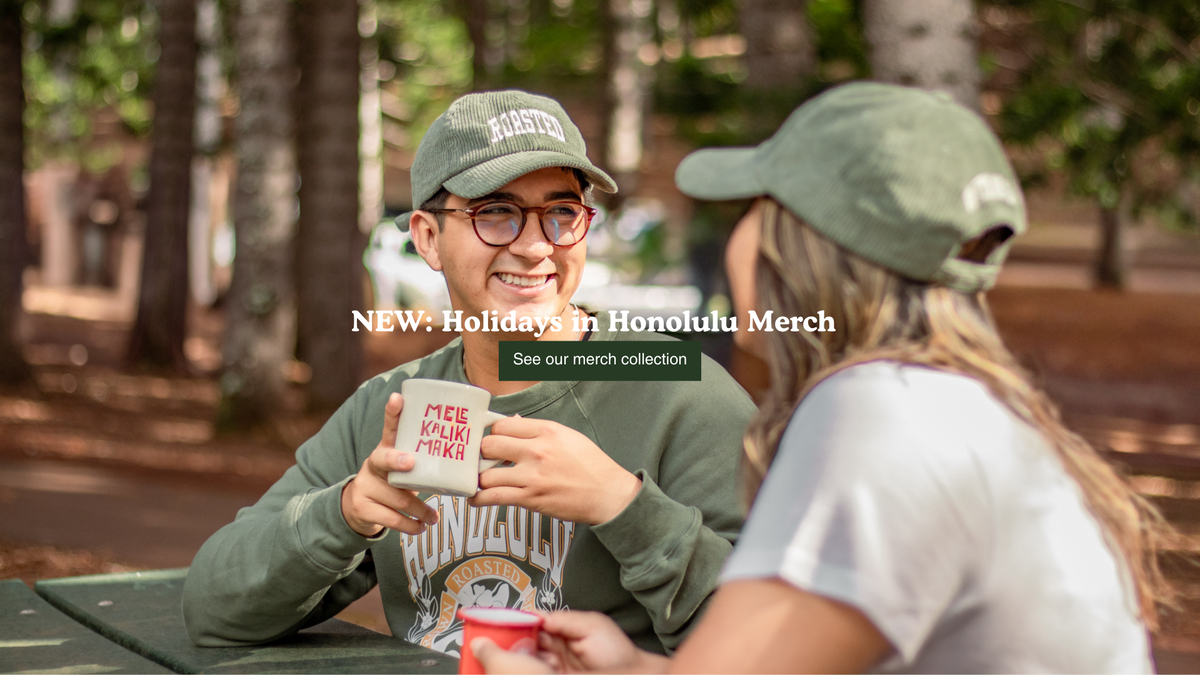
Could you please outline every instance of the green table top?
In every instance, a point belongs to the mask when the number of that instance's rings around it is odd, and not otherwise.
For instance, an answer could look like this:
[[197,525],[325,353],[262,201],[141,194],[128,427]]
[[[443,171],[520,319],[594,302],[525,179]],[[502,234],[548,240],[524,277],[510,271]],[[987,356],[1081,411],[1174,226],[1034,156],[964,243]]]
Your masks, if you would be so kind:
[[457,673],[458,659],[335,619],[302,631],[295,636],[265,646],[218,648],[194,646],[186,634],[180,609],[183,583],[187,569],[178,569],[45,580],[36,583],[36,592],[72,618],[117,643],[175,671],[185,673]]
[[0,673],[166,673],[170,671],[104,638],[68,617],[41,598],[19,580],[0,581]]

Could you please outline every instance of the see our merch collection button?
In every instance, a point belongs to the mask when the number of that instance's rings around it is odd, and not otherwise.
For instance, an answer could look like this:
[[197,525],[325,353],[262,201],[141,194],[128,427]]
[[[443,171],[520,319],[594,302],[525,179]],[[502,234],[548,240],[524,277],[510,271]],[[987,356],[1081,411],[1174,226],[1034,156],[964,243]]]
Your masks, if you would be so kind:
[[633,341],[567,342],[501,341],[499,352],[499,380],[504,381],[574,381],[579,380],[618,381],[701,381],[701,351],[699,342],[667,341]]

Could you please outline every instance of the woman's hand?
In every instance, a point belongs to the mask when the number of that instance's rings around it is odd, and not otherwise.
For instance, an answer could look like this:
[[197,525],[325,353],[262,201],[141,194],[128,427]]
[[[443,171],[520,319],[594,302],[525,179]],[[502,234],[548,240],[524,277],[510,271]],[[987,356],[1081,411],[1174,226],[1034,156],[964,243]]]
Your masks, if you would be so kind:
[[472,651],[488,673],[547,673],[551,672],[572,673],[643,673],[666,672],[667,658],[639,650],[614,621],[602,613],[577,611],[561,611],[543,615],[545,619],[539,639],[539,651],[536,658],[529,655],[504,651],[484,637],[471,642]]
[[512,652],[502,649],[491,640],[483,637],[473,639],[469,646],[474,656],[480,663],[487,674],[518,674],[551,673],[555,672],[547,662],[528,654],[520,652]]
[[609,673],[642,673],[665,672],[668,663],[667,658],[638,649],[614,621],[602,612],[560,611],[545,615],[540,641],[541,657],[560,672],[573,673],[602,672]]

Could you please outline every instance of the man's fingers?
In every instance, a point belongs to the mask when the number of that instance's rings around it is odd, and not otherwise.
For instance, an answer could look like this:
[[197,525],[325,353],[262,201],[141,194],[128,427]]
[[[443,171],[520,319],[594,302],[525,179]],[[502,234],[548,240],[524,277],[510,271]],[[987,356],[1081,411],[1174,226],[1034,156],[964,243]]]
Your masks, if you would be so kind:
[[486,470],[480,474],[479,483],[480,488],[486,490],[497,487],[525,487],[529,485],[529,469],[520,465],[502,466]]
[[386,528],[412,535],[422,534],[427,528],[427,524],[377,503],[364,508],[364,517]]
[[366,463],[370,472],[377,476],[386,482],[388,473],[394,471],[411,471],[417,461],[414,453],[394,449],[381,443],[367,458]]
[[492,434],[483,438],[480,445],[481,456],[487,459],[498,459],[515,463],[528,456],[532,449],[533,440],[525,438]]
[[529,506],[523,501],[527,494],[522,488],[507,486],[481,490],[467,500],[471,506],[478,507],[497,505]]
[[373,477],[360,474],[348,483],[342,493],[342,513],[348,525],[363,536],[371,536],[379,531],[379,526],[411,534],[418,534],[425,531],[426,527],[437,522],[437,512],[422,503],[411,493],[384,484],[380,487],[369,484],[378,480]]
[[514,416],[499,420],[492,425],[492,434],[520,438],[533,438],[541,434],[547,426],[556,423],[545,420],[526,418]]
[[403,398],[401,394],[397,393],[391,393],[385,406],[384,417],[384,427],[380,444],[390,448],[395,446],[397,428],[399,417],[403,407]]
[[439,520],[437,511],[418,499],[413,492],[383,484],[365,486],[363,497],[391,511],[401,513],[427,524],[434,524]]
[[414,453],[398,450],[393,450],[389,456],[390,470],[395,471],[410,471],[414,468],[416,461],[416,457]]

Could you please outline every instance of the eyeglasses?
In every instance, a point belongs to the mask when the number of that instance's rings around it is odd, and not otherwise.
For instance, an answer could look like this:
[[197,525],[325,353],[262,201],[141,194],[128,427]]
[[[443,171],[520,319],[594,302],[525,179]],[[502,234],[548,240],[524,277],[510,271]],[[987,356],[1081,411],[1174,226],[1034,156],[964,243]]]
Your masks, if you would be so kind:
[[548,241],[556,247],[570,247],[583,240],[593,218],[597,212],[594,208],[573,201],[557,201],[538,207],[522,207],[510,202],[491,202],[463,209],[430,209],[432,213],[462,212],[471,218],[475,233],[483,243],[495,247],[509,246],[519,238],[529,213],[538,213],[541,228]]

